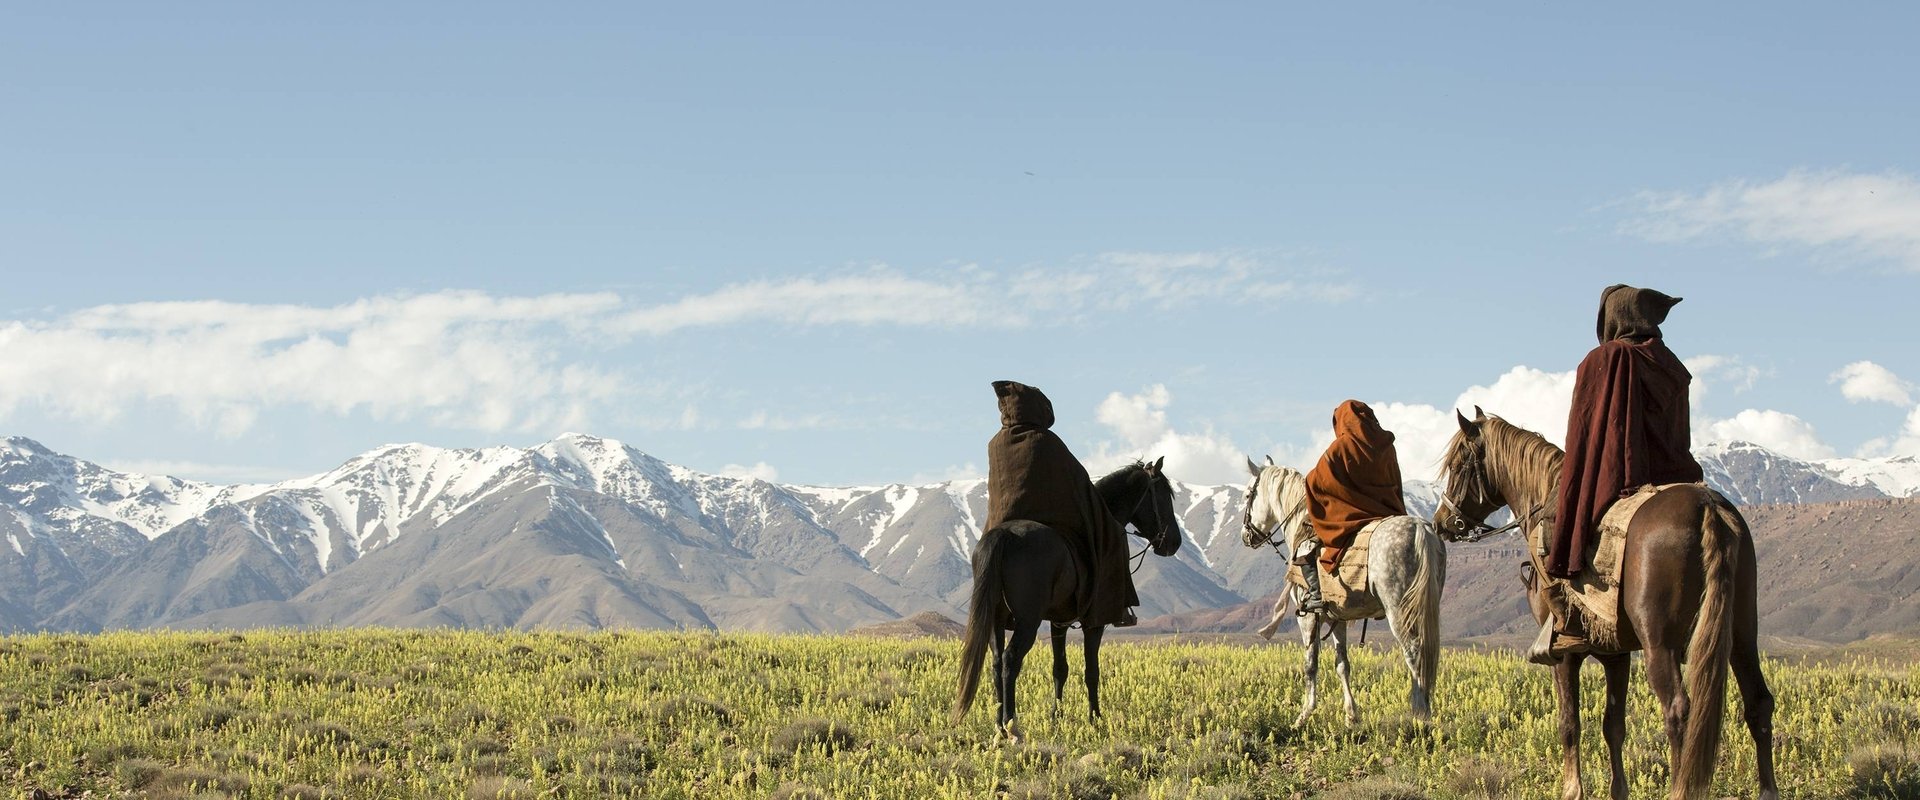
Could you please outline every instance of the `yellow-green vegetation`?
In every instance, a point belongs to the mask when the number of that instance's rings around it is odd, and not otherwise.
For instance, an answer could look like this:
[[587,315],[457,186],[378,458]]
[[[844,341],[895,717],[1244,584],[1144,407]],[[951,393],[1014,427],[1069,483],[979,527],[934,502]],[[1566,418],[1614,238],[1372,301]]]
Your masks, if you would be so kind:
[[[1063,715],[1053,715],[1047,652],[1037,647],[1022,680],[1024,743],[995,741],[990,691],[958,726],[950,721],[957,644],[841,637],[652,633],[544,633],[357,630],[321,632],[119,633],[96,636],[41,635],[0,639],[0,775],[13,796],[104,796],[300,798],[788,797],[1129,797],[1534,798],[1552,796],[1559,756],[1548,673],[1506,654],[1450,651],[1444,657],[1433,726],[1417,726],[1404,712],[1405,670],[1387,654],[1358,650],[1354,672],[1365,719],[1352,730],[1344,726],[1332,669],[1323,670],[1322,712],[1304,728],[1291,727],[1302,687],[1297,646],[1110,643],[1104,652],[1104,724],[1088,723],[1077,647]],[[1786,797],[1920,797],[1920,674],[1912,662],[1856,658],[1805,664],[1770,660],[1768,673],[1779,699],[1776,752]],[[1627,759],[1635,797],[1663,796],[1666,745],[1638,668]],[[1753,748],[1737,716],[1730,719],[1716,795],[1752,796]],[[1598,723],[1600,675],[1588,673],[1585,761],[1590,788],[1601,788],[1605,764]]]

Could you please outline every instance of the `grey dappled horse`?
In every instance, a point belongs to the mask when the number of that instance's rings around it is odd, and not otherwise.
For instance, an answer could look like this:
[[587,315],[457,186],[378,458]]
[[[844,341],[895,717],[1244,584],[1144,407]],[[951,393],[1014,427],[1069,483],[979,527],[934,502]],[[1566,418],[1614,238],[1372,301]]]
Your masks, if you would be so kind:
[[[1445,578],[1445,547],[1429,522],[1413,517],[1393,517],[1381,522],[1374,530],[1367,555],[1367,590],[1380,600],[1411,677],[1410,707],[1419,720],[1429,720],[1440,647],[1439,609]],[[1253,479],[1246,493],[1242,543],[1259,548],[1283,534],[1288,561],[1303,541],[1312,536],[1304,477],[1296,469],[1270,464],[1264,467],[1246,462]],[[1306,652],[1304,705],[1294,725],[1303,724],[1316,706],[1318,659],[1323,626],[1330,628],[1335,645],[1336,670],[1343,688],[1345,709],[1349,725],[1358,722],[1359,714],[1351,687],[1346,632],[1348,620],[1330,608],[1306,615],[1306,623],[1299,626]],[[1289,582],[1272,621],[1260,634],[1270,638],[1289,602],[1297,608],[1305,591]],[[1335,579],[1323,574],[1322,582]]]
[[[1078,571],[1068,541],[1048,526],[1017,519],[985,532],[973,556],[974,581],[960,669],[959,691],[954,710],[956,721],[970,707],[989,643],[994,653],[994,689],[1000,705],[997,728],[1018,740],[1015,723],[1017,678],[1042,621],[1053,621],[1054,682],[1056,706],[1061,699],[1067,675],[1065,644],[1067,627],[1078,619]],[[1099,479],[1094,487],[1113,516],[1146,540],[1156,555],[1169,558],[1177,552],[1183,539],[1173,504],[1172,486],[1160,468],[1164,458],[1151,463],[1137,462]],[[1098,656],[1104,626],[1084,626],[1085,681],[1092,719],[1100,717]],[[1012,642],[1006,642],[1005,631],[1012,631]]]

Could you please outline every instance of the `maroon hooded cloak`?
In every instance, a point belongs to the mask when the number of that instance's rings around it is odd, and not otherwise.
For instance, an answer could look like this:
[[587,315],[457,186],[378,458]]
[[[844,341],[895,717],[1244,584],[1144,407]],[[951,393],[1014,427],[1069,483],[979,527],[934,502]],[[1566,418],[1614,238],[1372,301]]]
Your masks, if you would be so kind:
[[1583,569],[1595,543],[1599,523],[1611,503],[1645,485],[1703,481],[1703,472],[1690,453],[1689,371],[1664,343],[1659,325],[1681,299],[1648,289],[1615,285],[1604,290],[1596,329],[1601,344],[1587,355],[1577,370],[1561,478],[1554,540],[1549,553],[1547,572],[1558,577],[1572,577]]
[[992,530],[1012,520],[1029,520],[1051,527],[1068,541],[1089,580],[1079,581],[1080,621],[1085,625],[1110,625],[1127,619],[1129,608],[1140,604],[1131,577],[1124,524],[1113,518],[1082,464],[1050,428],[1055,420],[1050,401],[1039,389],[1008,380],[992,383],[999,400],[1002,428],[988,444],[988,511],[985,530]]
[[1406,514],[1394,435],[1381,427],[1367,404],[1349,399],[1336,408],[1332,421],[1336,438],[1306,477],[1310,518],[1313,529],[1323,546],[1319,559],[1323,568],[1331,574],[1342,552],[1361,529],[1375,520]]

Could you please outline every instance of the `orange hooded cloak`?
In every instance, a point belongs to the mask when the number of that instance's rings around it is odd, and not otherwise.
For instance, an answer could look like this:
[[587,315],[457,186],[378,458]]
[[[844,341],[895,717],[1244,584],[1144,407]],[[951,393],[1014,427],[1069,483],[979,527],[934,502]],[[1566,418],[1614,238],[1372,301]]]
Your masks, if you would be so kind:
[[1324,569],[1331,573],[1342,551],[1362,528],[1375,520],[1406,514],[1394,435],[1381,427],[1367,404],[1349,399],[1336,408],[1332,419],[1336,438],[1306,477],[1311,524],[1323,547],[1319,560]]

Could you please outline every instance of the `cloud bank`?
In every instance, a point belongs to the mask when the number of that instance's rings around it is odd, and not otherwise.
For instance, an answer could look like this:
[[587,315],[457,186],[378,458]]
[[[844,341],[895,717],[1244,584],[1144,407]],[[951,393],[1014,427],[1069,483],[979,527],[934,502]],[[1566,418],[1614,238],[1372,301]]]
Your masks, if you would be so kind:
[[1634,214],[1620,224],[1623,232],[1653,241],[1666,242],[1724,239],[1744,241],[1772,248],[1800,248],[1813,254],[1892,263],[1908,270],[1920,271],[1920,181],[1900,172],[1863,173],[1834,170],[1795,170],[1776,180],[1761,182],[1738,180],[1719,183],[1697,192],[1643,192],[1633,199]]

